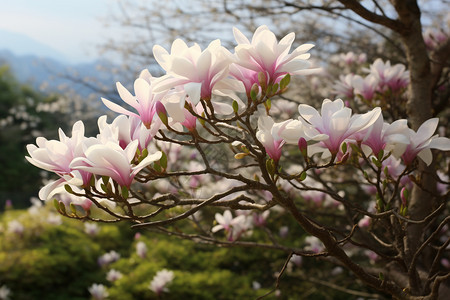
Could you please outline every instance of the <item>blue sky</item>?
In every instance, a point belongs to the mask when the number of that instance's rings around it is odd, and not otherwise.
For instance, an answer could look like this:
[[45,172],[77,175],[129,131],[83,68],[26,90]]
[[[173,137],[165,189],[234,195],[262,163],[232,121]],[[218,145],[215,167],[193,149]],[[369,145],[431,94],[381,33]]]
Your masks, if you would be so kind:
[[98,54],[97,47],[101,42],[106,40],[107,36],[111,34],[111,29],[107,30],[99,19],[106,17],[111,6],[114,6],[115,0],[0,0],[0,29],[27,35],[35,40],[47,45],[62,53],[66,57],[73,62],[80,62],[89,61],[96,58]]

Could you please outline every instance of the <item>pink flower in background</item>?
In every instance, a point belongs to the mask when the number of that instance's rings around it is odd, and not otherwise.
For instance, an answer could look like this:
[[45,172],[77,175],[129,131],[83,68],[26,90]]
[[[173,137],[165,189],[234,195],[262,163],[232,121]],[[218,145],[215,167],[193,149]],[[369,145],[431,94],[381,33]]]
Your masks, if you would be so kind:
[[432,154],[431,149],[436,149],[444,151],[450,151],[450,139],[443,137],[438,137],[438,135],[433,135],[436,130],[439,120],[438,118],[432,118],[423,123],[416,132],[410,128],[408,132],[408,137],[410,142],[402,156],[403,161],[407,165],[411,163],[416,156],[423,160],[427,165],[431,164],[433,158]]
[[123,274],[120,272],[114,269],[112,269],[108,271],[106,278],[108,281],[113,282],[123,277]]
[[305,239],[306,246],[304,248],[306,251],[310,251],[314,253],[318,253],[324,250],[324,248],[325,248],[323,244],[317,237],[311,236],[307,236]]
[[149,288],[158,295],[159,295],[163,292],[169,292],[167,285],[173,281],[174,277],[174,272],[166,269],[165,269],[158,271],[152,280],[150,284]]
[[254,71],[257,73],[262,72],[268,76],[268,82],[278,82],[284,74],[299,75],[307,75],[318,71],[318,69],[310,69],[311,64],[308,60],[311,55],[307,52],[315,45],[311,44],[304,44],[298,47],[293,52],[289,53],[291,46],[295,39],[295,33],[290,33],[278,42],[274,33],[269,30],[267,26],[264,25],[257,28],[250,42],[243,33],[236,28],[233,28],[234,36],[238,44],[235,48],[235,55],[236,59],[234,63],[243,67]]
[[387,86],[393,91],[397,91],[408,86],[409,82],[409,71],[407,71],[404,65],[398,64],[391,66],[390,60],[385,63],[379,58],[370,66],[370,69],[364,69],[371,74],[376,77],[379,82],[380,86],[380,91],[384,91]]
[[215,219],[219,225],[214,226],[211,231],[214,233],[221,230],[225,230],[228,236],[228,240],[232,241],[237,239],[240,235],[242,233],[242,229],[246,229],[248,227],[243,223],[246,223],[246,216],[242,214],[234,218],[229,210],[226,210],[222,215],[218,213],[215,214]]
[[136,251],[137,255],[141,258],[145,258],[148,250],[147,247],[145,243],[141,241],[139,241],[136,245]]
[[379,83],[377,78],[371,74],[370,74],[364,78],[358,75],[355,75],[352,80],[352,85],[354,89],[354,94],[358,94],[362,96],[365,100],[370,101],[373,99],[378,88],[378,83]]
[[134,85],[135,97],[119,82],[116,85],[120,96],[123,101],[135,109],[137,113],[128,110],[106,99],[102,98],[103,103],[111,110],[122,114],[139,118],[145,126],[146,128],[150,129],[152,124],[155,112],[155,103],[162,100],[165,95],[164,93],[155,94],[153,90],[153,83],[149,82],[148,76],[145,75],[149,72],[143,72],[139,78],[135,80]]
[[335,155],[340,151],[340,147],[343,142],[347,140],[351,140],[355,138],[353,135],[368,128],[373,125],[381,113],[381,109],[378,107],[374,108],[373,110],[361,115],[352,115],[352,112],[350,108],[344,106],[343,100],[339,99],[333,101],[326,99],[322,102],[321,114],[311,106],[304,104],[299,105],[299,112],[302,118],[309,123],[320,133],[328,135],[329,138],[314,145],[314,152],[323,152],[326,157],[330,155]]
[[355,76],[354,74],[349,74],[345,75],[341,75],[339,76],[339,80],[334,83],[333,87],[333,91],[339,96],[344,96],[348,98],[352,98],[354,97],[354,93],[353,80]]
[[108,291],[107,293],[107,289],[104,285],[100,284],[96,284],[94,283],[88,289],[90,293],[95,300],[101,300],[106,299],[109,295]]
[[138,141],[136,140],[128,144],[124,150],[118,144],[111,142],[104,144],[97,144],[90,147],[85,151],[85,157],[74,159],[71,165],[72,168],[90,172],[97,175],[108,176],[117,182],[120,186],[129,187],[138,172],[153,162],[160,159],[163,154],[159,151],[145,157],[138,165],[133,166],[132,161],[135,157]]

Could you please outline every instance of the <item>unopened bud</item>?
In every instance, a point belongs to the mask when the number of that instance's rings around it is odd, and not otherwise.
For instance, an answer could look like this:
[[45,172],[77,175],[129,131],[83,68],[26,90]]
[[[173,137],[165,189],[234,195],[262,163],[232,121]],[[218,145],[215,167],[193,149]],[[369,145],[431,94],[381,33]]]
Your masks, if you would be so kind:
[[156,113],[157,111],[158,116],[164,125],[168,126],[168,117],[167,112],[163,104],[159,101],[157,101],[155,105]]
[[400,193],[400,197],[403,205],[404,206],[406,207],[407,205],[407,201],[409,197],[409,192],[407,188],[405,187],[403,187]]
[[234,158],[237,159],[242,159],[248,155],[247,153],[238,153],[236,154],[235,154]]
[[298,141],[298,146],[301,153],[306,159],[307,156],[307,142],[305,138],[301,137]]

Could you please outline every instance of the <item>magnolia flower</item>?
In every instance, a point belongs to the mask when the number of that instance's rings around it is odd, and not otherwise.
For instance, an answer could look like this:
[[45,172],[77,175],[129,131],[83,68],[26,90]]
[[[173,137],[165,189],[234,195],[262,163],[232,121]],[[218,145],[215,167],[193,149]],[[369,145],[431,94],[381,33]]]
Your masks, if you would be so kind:
[[135,156],[138,143],[137,139],[129,144],[123,150],[118,144],[111,142],[94,145],[88,148],[85,152],[85,158],[75,158],[71,164],[71,168],[82,170],[103,176],[109,176],[118,183],[121,187],[130,187],[131,184],[136,174],[151,163],[160,159],[163,154],[159,151],[147,156],[138,164],[132,167],[132,162]]
[[[198,44],[188,47],[186,43],[180,39],[176,39],[172,45],[170,54],[162,47],[158,45],[153,47],[153,54],[156,60],[167,73],[167,74],[155,80],[153,84],[155,85],[155,92],[164,92],[176,87],[182,87],[194,105],[198,103],[201,98],[206,100],[210,99],[216,84],[220,81],[226,79],[228,72],[228,67],[231,61],[231,54],[221,45],[220,40],[216,40],[210,43],[208,47],[202,51]],[[181,98],[182,108],[184,105],[184,97]]]
[[97,223],[90,222],[86,222],[85,224],[84,222],[84,232],[89,235],[94,236],[95,236],[100,232],[100,228],[97,224]]
[[13,221],[9,221],[7,227],[8,225],[8,232],[9,232],[21,235],[24,231],[25,228],[21,222],[17,220],[11,220]]
[[118,143],[124,150],[128,144],[135,140],[139,140],[138,147],[140,151],[147,148],[150,142],[159,129],[161,125],[159,118],[152,123],[150,130],[147,129],[140,119],[134,116],[130,116],[120,115],[114,119],[112,123],[108,124],[106,120],[108,116],[104,115],[98,119],[98,125],[100,133],[97,135],[97,139],[103,144],[110,142]]
[[428,165],[430,165],[432,161],[432,154],[431,149],[436,149],[444,151],[450,151],[450,139],[443,137],[438,137],[438,135],[433,135],[436,130],[439,120],[438,118],[432,118],[423,123],[416,132],[409,128],[408,135],[410,142],[402,156],[402,158],[405,164],[410,164],[414,159],[417,155],[421,159]]
[[98,258],[98,264],[101,266],[107,265],[120,259],[120,254],[113,250],[112,250],[109,252],[104,254]]
[[173,271],[170,271],[166,269],[165,269],[158,271],[152,280],[150,284],[149,288],[158,295],[159,295],[163,292],[167,292],[169,291],[167,287],[168,284],[173,281],[174,277],[174,275]]
[[234,240],[239,237],[242,232],[240,230],[248,227],[243,225],[246,223],[246,215],[240,215],[235,218],[234,219],[232,215],[230,210],[226,210],[223,215],[216,213],[215,215],[215,219],[219,225],[214,226],[211,231],[214,233],[223,229],[228,235],[228,240]]
[[120,272],[114,269],[112,269],[108,271],[106,278],[107,280],[112,282],[117,280],[123,277],[123,274]]
[[152,124],[155,112],[155,103],[162,100],[165,95],[164,93],[154,93],[153,89],[153,84],[145,79],[148,72],[143,72],[139,78],[135,80],[134,84],[135,96],[132,95],[121,83],[117,82],[116,86],[120,96],[124,102],[133,107],[137,112],[137,114],[126,109],[106,99],[102,98],[103,103],[111,110],[122,114],[139,118],[145,126],[146,128],[150,129]]
[[355,139],[355,134],[366,129],[376,121],[381,113],[381,109],[377,107],[370,111],[362,115],[352,115],[352,112],[350,108],[344,106],[343,100],[339,99],[332,101],[326,98],[322,103],[321,114],[319,114],[315,108],[305,104],[299,104],[299,112],[302,118],[314,127],[319,133],[328,135],[328,139],[322,141],[314,145],[312,153],[317,152],[323,152],[323,156],[324,158],[330,155],[335,155],[340,151],[340,147],[343,142],[347,140],[351,141]]
[[351,83],[354,89],[353,93],[361,95],[365,100],[370,101],[373,99],[378,88],[378,82],[379,84],[377,77],[371,74],[370,74],[364,78],[358,75],[354,75],[354,76]]
[[88,289],[90,293],[95,300],[101,300],[106,299],[109,295],[105,286],[101,284],[97,284],[93,283]]
[[148,251],[147,247],[145,243],[141,241],[139,241],[136,245],[136,251],[137,255],[141,258],[145,258],[146,256],[147,251]]
[[6,300],[10,299],[9,296],[11,295],[11,291],[10,290],[6,285],[2,285],[0,288],[0,299],[2,300]]
[[285,142],[280,136],[281,131],[282,132],[289,121],[285,121],[280,123],[275,123],[271,117],[267,116],[260,116],[258,120],[258,130],[256,134],[257,139],[262,143],[267,153],[274,161],[278,161],[281,156],[281,149]]
[[370,69],[364,69],[367,71],[378,79],[382,92],[387,87],[391,88],[392,91],[396,91],[400,89],[405,88],[409,83],[409,71],[406,71],[405,65],[399,64],[392,66],[389,60],[385,64],[379,57],[370,67]]
[[311,55],[307,52],[315,45],[311,44],[304,44],[296,48],[293,52],[289,54],[290,49],[295,39],[295,33],[290,33],[278,42],[274,33],[269,30],[267,26],[264,25],[257,28],[253,35],[251,42],[237,28],[233,28],[234,36],[238,44],[235,48],[235,64],[254,71],[258,73],[262,72],[268,76],[268,82],[276,82],[280,80],[282,76],[288,73],[292,75],[304,75],[316,72],[319,69],[310,69],[310,62],[307,61]]
[[27,145],[27,149],[30,156],[25,157],[30,163],[45,170],[53,172],[61,177],[59,180],[50,182],[39,191],[39,199],[46,200],[50,197],[53,190],[59,186],[67,182],[76,185],[87,185],[91,177],[91,173],[72,169],[70,165],[74,158],[84,157],[84,150],[88,145],[96,143],[96,139],[84,137],[84,125],[80,120],[73,125],[72,132],[72,137],[68,138],[63,131],[59,129],[59,140],[48,140],[42,137],[37,137],[36,142],[37,146],[32,144]]
[[307,251],[310,251],[314,253],[318,253],[324,250],[324,246],[322,242],[316,237],[312,236],[308,236],[305,238],[305,242],[307,245],[303,248]]
[[392,153],[397,158],[401,156],[410,142],[408,136],[408,131],[407,120],[403,119],[397,120],[390,124],[384,122],[383,116],[381,113],[377,120],[366,130],[368,131],[362,142],[362,149],[367,156],[372,152],[377,156],[381,150]]
[[333,88],[334,92],[339,96],[344,96],[348,98],[352,98],[354,97],[354,93],[353,80],[356,75],[352,74],[348,74],[346,75],[341,75],[340,74],[338,82],[337,80],[333,86]]

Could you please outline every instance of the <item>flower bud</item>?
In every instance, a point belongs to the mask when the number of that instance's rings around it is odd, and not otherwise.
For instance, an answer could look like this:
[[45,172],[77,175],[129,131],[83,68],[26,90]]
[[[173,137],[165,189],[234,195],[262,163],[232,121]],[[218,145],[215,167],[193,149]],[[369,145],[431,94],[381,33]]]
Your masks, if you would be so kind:
[[306,159],[307,156],[307,142],[305,138],[301,137],[298,141],[298,146],[301,153]]
[[403,187],[400,193],[400,197],[402,202],[402,204],[405,208],[407,205],[407,201],[409,196],[409,192],[407,188],[405,187]]
[[164,125],[168,126],[168,117],[167,112],[163,104],[159,101],[155,104],[156,113],[157,111],[158,116]]

